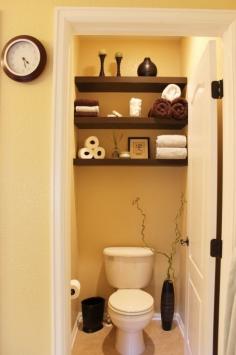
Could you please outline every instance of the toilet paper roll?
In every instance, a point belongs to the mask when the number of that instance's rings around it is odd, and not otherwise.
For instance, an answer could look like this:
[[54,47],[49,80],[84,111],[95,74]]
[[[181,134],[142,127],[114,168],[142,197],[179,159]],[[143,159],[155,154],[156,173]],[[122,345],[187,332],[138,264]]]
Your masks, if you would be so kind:
[[71,299],[75,299],[79,297],[80,291],[80,282],[77,280],[74,279],[70,281],[71,295]]
[[93,157],[93,150],[88,148],[82,148],[80,149],[79,149],[78,153],[78,157],[82,159],[92,159]]
[[99,141],[97,137],[95,136],[91,136],[89,137],[85,140],[85,144],[84,145],[86,148],[93,149],[98,147],[99,145]]
[[93,154],[95,159],[104,159],[105,157],[105,149],[102,147],[98,147],[94,149]]

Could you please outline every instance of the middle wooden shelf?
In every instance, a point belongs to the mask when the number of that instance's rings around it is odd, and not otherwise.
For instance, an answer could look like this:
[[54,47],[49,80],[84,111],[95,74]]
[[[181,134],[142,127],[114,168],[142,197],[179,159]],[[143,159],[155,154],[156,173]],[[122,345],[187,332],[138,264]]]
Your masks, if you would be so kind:
[[75,113],[74,123],[78,128],[83,129],[171,129],[175,130],[176,129],[180,129],[184,128],[187,124],[187,119],[178,120],[171,118],[167,117],[163,118],[153,117],[81,117]]

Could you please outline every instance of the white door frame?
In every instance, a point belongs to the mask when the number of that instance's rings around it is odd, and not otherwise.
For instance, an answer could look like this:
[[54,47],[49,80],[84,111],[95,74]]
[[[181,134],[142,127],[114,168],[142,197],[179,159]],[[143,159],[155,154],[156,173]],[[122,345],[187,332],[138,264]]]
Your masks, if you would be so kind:
[[[161,36],[217,36],[222,37],[225,56],[223,73],[224,79],[224,99],[223,112],[224,120],[223,185],[223,220],[222,235],[224,240],[222,266],[222,275],[227,275],[233,243],[235,245],[236,219],[236,119],[236,105],[235,101],[236,93],[236,23],[236,11],[224,10],[159,9],[155,8],[126,8],[63,7],[55,9],[54,67],[53,103],[53,127],[52,212],[53,217],[52,226],[52,355],[70,355],[70,284],[70,195],[71,167],[73,156],[70,143],[73,124],[70,95],[71,90],[70,69],[71,58],[70,49],[73,35],[118,35]],[[226,296],[226,277],[222,277],[221,284],[221,298],[219,344],[219,355],[223,355],[224,308]]]

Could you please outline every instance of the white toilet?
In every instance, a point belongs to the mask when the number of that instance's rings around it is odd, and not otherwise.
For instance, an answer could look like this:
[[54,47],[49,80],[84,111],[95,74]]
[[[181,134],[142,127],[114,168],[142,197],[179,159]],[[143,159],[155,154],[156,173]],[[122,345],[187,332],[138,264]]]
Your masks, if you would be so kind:
[[109,297],[108,304],[108,311],[112,321],[116,328],[116,348],[119,353],[123,355],[139,355],[144,351],[145,347],[143,337],[143,330],[149,323],[153,315],[153,307],[154,301],[152,296],[141,289],[147,286],[151,279],[154,260],[154,253],[151,249],[144,247],[109,247],[104,249],[103,253],[105,258],[105,267],[107,279],[110,285],[118,289]]

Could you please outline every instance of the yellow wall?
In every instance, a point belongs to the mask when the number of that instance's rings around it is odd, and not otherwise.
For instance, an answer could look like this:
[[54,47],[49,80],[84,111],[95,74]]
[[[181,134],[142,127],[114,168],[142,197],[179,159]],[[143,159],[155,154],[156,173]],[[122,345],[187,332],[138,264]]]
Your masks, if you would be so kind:
[[[102,251],[104,247],[109,246],[135,245],[142,246],[141,237],[141,217],[137,210],[132,206],[132,200],[139,196],[147,217],[146,228],[146,237],[149,244],[157,250],[168,253],[174,236],[174,220],[180,201],[181,192],[185,191],[185,180],[186,168],[161,167],[157,168],[151,167],[75,167],[75,190],[77,225],[77,239],[73,237],[77,254],[77,270],[79,279],[81,283],[81,292],[80,299],[98,295],[103,296],[107,299],[112,290],[106,281]],[[76,62],[77,68],[77,75],[98,75],[100,67],[98,57],[98,52],[101,48],[106,49],[107,53],[105,71],[107,75],[115,75],[114,53],[119,50],[124,56],[121,67],[122,74],[130,76],[136,75],[138,64],[143,61],[144,56],[150,56],[157,66],[160,76],[180,76],[181,58],[181,40],[173,38],[152,39],[148,38],[130,38],[78,37],[75,46],[78,50]],[[102,114],[106,116],[113,108],[128,116],[128,102],[132,96],[143,98],[142,114],[146,117],[153,102],[160,94],[129,93],[125,94],[115,93],[77,93],[78,97],[98,98]],[[155,300],[155,311],[160,312],[160,297],[162,283],[166,276],[167,262],[163,256],[156,256],[154,276],[151,284],[148,288]],[[112,139],[112,130],[77,130],[77,147],[81,148],[89,135],[97,135],[101,146],[105,147],[108,157],[111,157],[113,144]],[[124,134],[120,146],[121,150],[127,150],[128,136],[150,136],[151,150],[151,156],[154,157],[156,134],[163,134],[174,133],[173,131],[127,130],[117,130],[117,135]],[[176,284],[176,312],[179,308],[178,299],[180,276],[178,270],[178,256],[176,256]],[[73,244],[71,252],[75,253]],[[180,130],[174,132],[179,134]]]
[[112,1],[108,0],[53,0],[30,1],[26,0],[17,1],[1,0],[0,7],[0,48],[12,37],[21,34],[30,34],[40,39],[45,45],[48,55],[48,64],[43,74],[33,82],[28,84],[19,84],[11,80],[1,72],[0,77],[0,209],[0,226],[1,230],[0,249],[0,258],[1,262],[0,281],[1,296],[0,301],[0,353],[6,355],[20,354],[25,355],[51,355],[51,349],[51,237],[51,204],[52,124],[52,67],[53,45],[53,11],[56,6],[136,6],[153,7],[220,8],[236,8],[235,0],[207,2],[203,0],[197,0],[191,1],[167,0],[138,0],[130,4],[123,0]]

